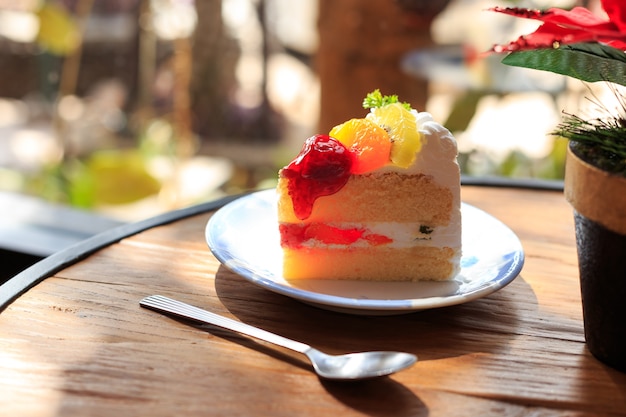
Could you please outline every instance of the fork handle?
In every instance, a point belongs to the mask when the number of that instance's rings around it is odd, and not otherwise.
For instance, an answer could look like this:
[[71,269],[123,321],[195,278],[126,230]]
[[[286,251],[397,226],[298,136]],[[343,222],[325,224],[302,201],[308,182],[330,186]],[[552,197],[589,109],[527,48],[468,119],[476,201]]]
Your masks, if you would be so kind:
[[272,343],[297,352],[305,354],[312,348],[309,345],[290,339],[284,337],[267,331],[199,308],[161,295],[153,295],[144,298],[139,302],[140,306],[152,310],[163,313],[168,313],[175,316],[200,322],[210,324]]

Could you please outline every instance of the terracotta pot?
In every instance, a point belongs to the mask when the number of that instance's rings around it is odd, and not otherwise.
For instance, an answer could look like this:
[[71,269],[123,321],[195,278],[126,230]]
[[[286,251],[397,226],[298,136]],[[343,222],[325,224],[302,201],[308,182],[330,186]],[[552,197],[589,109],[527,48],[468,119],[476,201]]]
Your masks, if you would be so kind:
[[572,206],[574,211],[584,323],[585,339],[590,352],[601,361],[626,373],[626,178],[608,173],[595,167],[579,158],[570,146],[568,150],[565,179],[565,196]]

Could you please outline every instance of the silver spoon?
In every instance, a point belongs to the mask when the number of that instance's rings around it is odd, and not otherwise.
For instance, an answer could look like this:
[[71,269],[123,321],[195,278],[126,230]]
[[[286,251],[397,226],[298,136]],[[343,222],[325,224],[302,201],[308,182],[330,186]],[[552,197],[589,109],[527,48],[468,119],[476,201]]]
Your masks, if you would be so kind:
[[414,364],[418,360],[415,355],[403,352],[383,351],[362,352],[339,355],[330,355],[317,350],[306,344],[283,337],[269,332],[166,297],[158,295],[152,295],[140,300],[140,306],[160,312],[165,312],[180,317],[211,324],[263,340],[306,355],[311,362],[317,374],[322,378],[337,380],[357,380],[388,375],[406,368]]

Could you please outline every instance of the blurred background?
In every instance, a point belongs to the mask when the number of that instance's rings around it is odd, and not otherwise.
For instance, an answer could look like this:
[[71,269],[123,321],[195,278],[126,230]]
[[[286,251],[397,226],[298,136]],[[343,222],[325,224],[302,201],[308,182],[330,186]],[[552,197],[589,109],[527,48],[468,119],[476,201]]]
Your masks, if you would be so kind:
[[384,94],[396,94],[419,110],[428,111],[457,136],[463,174],[470,176],[562,179],[565,143],[547,134],[558,124],[562,110],[576,111],[585,103],[588,87],[556,75],[504,66],[500,56],[479,56],[495,43],[504,43],[537,28],[537,22],[516,19],[486,11],[496,5],[544,8],[583,5],[600,12],[596,1],[540,0],[511,1],[491,0],[97,0],[0,0],[0,190],[94,213],[119,222],[132,221],[226,195],[275,185],[277,170],[295,156],[307,136],[328,132],[336,123],[366,115],[360,104],[365,94],[379,87]]

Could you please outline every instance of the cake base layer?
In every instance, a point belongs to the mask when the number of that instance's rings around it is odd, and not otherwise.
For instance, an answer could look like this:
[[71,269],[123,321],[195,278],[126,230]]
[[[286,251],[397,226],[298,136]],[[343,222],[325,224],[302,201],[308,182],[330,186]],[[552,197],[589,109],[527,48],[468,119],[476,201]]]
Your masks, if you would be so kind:
[[440,281],[453,278],[457,271],[458,262],[454,263],[450,260],[455,259],[455,252],[452,248],[415,247],[400,249],[377,247],[350,249],[311,248],[301,247],[297,249],[284,248],[283,275],[285,279],[341,279],[383,281],[407,281],[430,280]]

